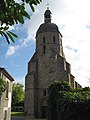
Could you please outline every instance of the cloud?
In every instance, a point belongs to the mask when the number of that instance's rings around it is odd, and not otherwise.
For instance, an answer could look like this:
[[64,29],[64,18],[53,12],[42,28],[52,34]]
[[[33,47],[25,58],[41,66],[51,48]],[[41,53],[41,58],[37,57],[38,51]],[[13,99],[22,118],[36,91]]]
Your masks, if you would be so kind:
[[20,47],[21,46],[18,45],[14,46],[9,46],[5,56],[8,57],[14,55],[16,52]]
[[28,37],[24,39],[22,43],[21,48],[30,46],[36,43],[35,42],[35,41],[31,39]]
[[68,46],[66,46],[66,48],[72,51],[77,52],[77,49],[73,49],[72,47]]
[[13,82],[18,83],[18,82],[24,85],[25,88],[25,76],[20,76],[22,77],[17,77],[13,80],[16,80]]
[[[86,25],[88,26],[90,26],[89,20],[90,22],[90,17],[88,13],[89,10],[90,12],[90,6],[89,8],[90,1],[88,0],[85,1],[85,0],[82,1],[80,0],[79,1],[75,0],[74,1],[70,0],[68,1],[64,0],[62,7],[57,9],[58,8],[53,8],[57,10],[54,13],[54,17],[53,21],[55,21],[55,22],[59,27],[60,28],[60,26],[64,25],[63,29],[60,29],[60,30],[63,36],[63,42],[64,50],[66,57],[66,59],[70,62],[72,70],[72,74],[75,76],[76,80],[77,81],[83,86],[90,86],[90,82],[89,84],[87,77],[89,76],[89,72],[87,71],[90,71],[89,69],[90,63],[90,57],[89,53],[90,49],[89,44],[90,46],[90,31],[89,27],[87,29]],[[65,47],[68,46],[69,48],[69,49]],[[76,50],[77,52],[74,51]],[[56,19],[57,18],[59,19]]]

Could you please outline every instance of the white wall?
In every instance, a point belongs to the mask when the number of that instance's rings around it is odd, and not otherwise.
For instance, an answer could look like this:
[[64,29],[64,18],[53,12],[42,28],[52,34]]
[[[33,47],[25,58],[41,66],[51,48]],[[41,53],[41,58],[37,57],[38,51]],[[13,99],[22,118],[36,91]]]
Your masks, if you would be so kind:
[[[11,120],[11,104],[12,90],[12,85],[13,83],[7,78],[5,77],[7,76],[2,75],[2,79],[7,80],[5,81],[9,83],[8,92],[8,98],[6,98],[6,90],[1,97],[1,101],[0,102],[1,106],[0,104],[0,120],[4,120],[2,119],[6,118],[6,120]],[[7,113],[5,118],[5,110]]]

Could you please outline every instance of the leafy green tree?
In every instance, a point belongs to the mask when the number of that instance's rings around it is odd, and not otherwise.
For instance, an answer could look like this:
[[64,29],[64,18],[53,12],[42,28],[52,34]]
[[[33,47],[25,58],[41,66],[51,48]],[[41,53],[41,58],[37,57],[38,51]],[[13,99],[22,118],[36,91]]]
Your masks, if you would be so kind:
[[4,36],[6,39],[8,43],[9,44],[10,44],[10,40],[13,42],[15,42],[13,38],[13,37],[17,38],[18,36],[10,31],[9,32],[9,27],[19,23],[24,24],[24,17],[28,18],[29,19],[30,19],[30,15],[26,12],[25,8],[25,4],[29,4],[30,7],[33,12],[35,11],[34,6],[40,4],[40,2],[43,0],[21,0],[21,2],[19,3],[15,2],[15,0],[0,0],[0,35]]
[[20,104],[22,101],[24,104],[24,91],[23,87],[24,87],[22,84],[18,83],[14,83],[12,89],[12,106],[16,106]]
[[69,86],[69,84],[64,81],[63,82],[57,81],[58,82],[54,82],[51,86],[50,84],[49,90],[48,103],[48,120],[90,120],[90,88],[88,87],[76,89],[73,89],[73,88]]
[[63,81],[56,81],[50,85],[49,88],[48,103],[48,110],[47,117],[48,115],[48,120],[57,120],[57,104],[59,100],[59,96],[61,99],[63,97],[63,93],[64,95],[67,91],[68,92],[72,91],[72,88],[67,82]]
[[0,97],[5,90],[7,85],[5,80],[4,80],[0,78]]

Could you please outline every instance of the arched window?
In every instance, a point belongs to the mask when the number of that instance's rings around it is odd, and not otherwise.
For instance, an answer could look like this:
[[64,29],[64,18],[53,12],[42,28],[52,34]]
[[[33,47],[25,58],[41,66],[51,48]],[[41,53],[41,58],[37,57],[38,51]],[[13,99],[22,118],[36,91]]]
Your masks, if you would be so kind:
[[45,55],[46,51],[46,46],[44,44],[43,48],[43,52]]
[[53,43],[55,43],[55,36],[53,36]]
[[43,36],[43,43],[45,43],[45,36]]
[[43,89],[43,96],[46,96],[47,94],[46,89]]

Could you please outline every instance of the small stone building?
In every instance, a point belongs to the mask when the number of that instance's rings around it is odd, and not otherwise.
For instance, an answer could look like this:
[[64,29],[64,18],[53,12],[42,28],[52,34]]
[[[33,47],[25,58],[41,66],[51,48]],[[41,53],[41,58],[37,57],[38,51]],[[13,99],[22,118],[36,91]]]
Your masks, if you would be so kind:
[[1,68],[0,66],[0,78],[6,81],[7,85],[7,87],[4,91],[3,89],[3,93],[0,97],[0,120],[11,120],[11,102],[12,92],[12,88],[13,82],[14,80],[11,76],[5,69],[6,68]]
[[66,81],[73,87],[81,87],[76,81],[75,83],[74,77],[71,73],[71,67],[69,63],[67,62],[63,51],[62,38],[63,37],[59,30],[57,25],[53,23],[51,23],[51,11],[48,9],[47,9],[44,14],[44,22],[45,23],[41,24],[36,33],[36,50],[30,61],[28,63],[28,72],[25,79],[25,111],[26,115],[30,115],[34,117],[41,118],[45,118],[46,116],[46,112],[47,104],[46,100],[48,95],[48,88],[52,82],[53,83],[56,80],[62,80]]

